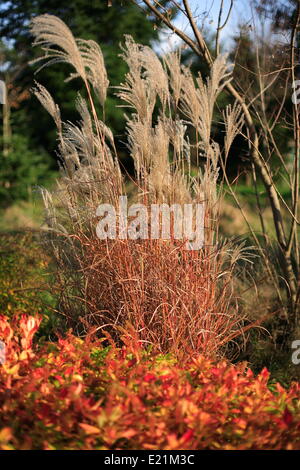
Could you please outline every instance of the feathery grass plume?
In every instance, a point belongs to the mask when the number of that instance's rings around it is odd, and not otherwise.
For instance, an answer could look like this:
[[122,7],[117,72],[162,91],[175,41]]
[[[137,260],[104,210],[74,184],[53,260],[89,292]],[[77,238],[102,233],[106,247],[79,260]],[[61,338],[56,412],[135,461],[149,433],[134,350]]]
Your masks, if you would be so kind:
[[174,157],[175,161],[179,161],[184,157],[187,161],[190,155],[185,153],[185,149],[187,144],[185,138],[187,130],[187,126],[179,119],[175,119],[162,115],[161,118],[164,126],[174,150]]
[[38,70],[38,71],[47,66],[60,62],[64,62],[69,64],[74,67],[78,75],[86,82],[87,77],[86,76],[85,65],[77,43],[72,33],[63,21],[54,15],[44,14],[36,17],[31,20],[30,31],[35,38],[33,45],[42,47],[42,49],[46,54],[33,60],[32,64],[42,60],[47,60]]
[[133,38],[129,35],[125,35],[125,46],[121,45],[123,52],[121,56],[129,66],[129,73],[126,74],[125,83],[118,87],[121,91],[116,95],[135,109],[140,119],[148,121],[151,119],[156,100],[157,94],[164,107],[169,99],[169,92],[168,77],[159,59],[155,53],[150,47],[141,45],[134,42]]
[[[120,169],[116,159],[113,156],[110,149],[106,143],[102,138],[95,134],[92,128],[92,121],[87,118],[83,119],[79,126],[71,123],[65,124],[63,134],[65,143],[75,149],[80,161],[79,165],[75,171],[72,177],[74,184],[74,191],[84,193],[86,202],[93,201],[94,209],[104,200],[111,203],[115,202],[116,193],[121,193],[121,178],[122,180]],[[88,195],[90,196],[91,200],[89,200]]]
[[[191,171],[191,146],[189,142],[189,138],[187,132],[187,127],[182,120],[165,116],[160,116],[166,131],[169,137],[173,149],[169,152],[172,156],[172,161],[171,166],[173,178],[172,179],[172,186],[171,194],[173,194],[173,202],[177,202],[183,204],[192,202]],[[175,110],[177,106],[174,101]]]
[[182,86],[180,99],[181,103],[180,105],[180,109],[184,115],[188,118],[190,124],[197,130],[201,114],[201,107],[200,98],[196,88],[194,78],[191,71],[188,67],[182,67],[183,75],[184,77]]
[[152,116],[156,100],[156,94],[154,90],[150,85],[148,80],[142,76],[142,59],[139,45],[134,42],[133,38],[129,35],[125,35],[125,45],[119,45],[124,52],[120,55],[127,64],[129,68],[129,72],[125,75],[125,83],[123,83],[117,88],[120,90],[116,95],[124,101],[128,106],[136,111],[140,121],[151,122],[152,120]]
[[81,39],[77,41],[79,48],[86,70],[88,80],[91,84],[102,106],[104,106],[107,94],[107,90],[109,85],[109,80],[108,80],[102,52],[99,46],[95,41],[91,40],[85,40]]
[[[169,195],[170,203],[171,204],[175,203],[183,205],[184,204],[190,204],[194,201],[191,192],[191,179],[189,174],[185,174],[184,169],[180,167],[175,167],[172,173],[172,177],[170,183]],[[205,200],[202,198],[202,202]]]
[[151,167],[152,162],[151,143],[151,128],[148,121],[139,119],[138,115],[134,114],[133,115],[130,120],[127,116],[127,122],[126,126],[128,137],[128,143],[127,145],[134,163],[136,175],[139,185],[142,186],[147,183],[145,183]]
[[[160,138],[160,142],[163,140],[168,141],[168,148],[164,150],[166,157],[163,161],[165,161],[165,172],[168,176],[168,185],[164,188],[165,199],[172,203],[180,203],[182,204],[191,202],[192,197],[190,183],[190,146],[185,135],[187,131],[187,127],[181,120],[177,119],[174,120],[161,112],[159,119],[160,131],[157,135],[155,145],[163,147],[159,142],[159,136]],[[157,160],[160,154],[155,148],[153,150],[154,160]],[[156,164],[158,168],[161,167],[161,162],[160,164]],[[152,177],[154,183],[155,185],[156,178]]]
[[61,136],[62,127],[61,116],[59,107],[54,101],[51,95],[45,87],[39,83],[35,81],[35,87],[33,87],[31,91],[33,92],[38,99],[42,105],[52,117],[57,127],[59,133]]
[[[185,171],[185,162],[186,154],[184,153],[188,144],[184,137],[187,129],[185,125],[179,120],[174,121],[161,113],[157,124],[152,132],[152,145],[151,143],[152,164],[149,177],[149,192],[154,198],[154,202],[166,202],[170,204],[185,204],[190,203],[192,199],[189,173]],[[170,159],[171,152],[170,143],[173,147],[173,159]],[[188,169],[190,168],[188,161]]]
[[169,161],[169,138],[161,120],[160,120],[151,133],[151,148],[152,162],[149,175],[149,188],[148,188],[154,202],[170,202],[170,187],[171,173]]
[[53,203],[53,199],[52,195],[46,188],[42,188],[41,192],[43,200],[46,218],[45,216],[45,222],[49,228],[56,228],[57,226],[57,222],[55,209]]
[[[211,71],[210,76],[207,81],[207,93],[211,101],[216,100],[219,94],[232,79],[232,75],[231,64],[227,63],[228,54],[219,54],[216,58],[212,66],[212,70]],[[197,80],[200,79],[200,73],[197,78]]]
[[156,92],[160,99],[162,105],[164,106],[169,97],[169,90],[168,77],[158,57],[154,51],[150,47],[146,46],[140,46],[140,58],[141,64],[144,70],[143,75],[149,84],[149,88]]
[[241,133],[244,122],[244,117],[241,107],[236,101],[233,106],[230,104],[226,107],[225,111],[222,112],[225,125],[225,132],[224,147],[225,159],[228,157],[229,151],[233,142],[237,135]]
[[66,123],[64,126],[64,140],[69,143],[76,148],[77,153],[80,159],[87,161],[95,157],[94,134],[93,125],[91,117],[85,102],[81,97],[77,102],[77,108],[81,115],[82,119],[78,125],[71,123]]
[[[76,214],[76,205],[86,206],[86,213],[92,213],[103,198],[111,200],[121,191],[120,187],[116,188],[116,184],[121,185],[121,173],[117,160],[106,143],[106,137],[115,153],[115,149],[112,135],[104,123],[97,118],[91,96],[87,86],[92,113],[92,117],[84,99],[79,96],[76,105],[81,117],[79,125],[68,123],[62,125],[58,108],[45,88],[39,84],[34,91],[42,104],[54,119],[59,130],[59,151],[63,166],[62,178],[57,190],[59,203],[61,207],[65,206],[70,217],[73,222],[80,219],[80,214]],[[33,19],[31,25],[31,32],[36,38],[33,45],[41,45],[46,54],[33,62],[46,59],[44,66],[57,62],[67,62],[75,68],[76,73],[71,74],[70,79],[80,75],[86,85],[90,81],[102,105],[104,105],[108,83],[103,57],[100,47],[93,41],[87,41],[74,38],[67,26],[57,17],[50,15],[42,15]]]
[[[139,186],[143,194],[148,194],[148,196],[153,203],[160,202],[182,202],[190,200],[185,179],[181,174],[184,168],[179,165],[179,157],[175,162],[173,171],[171,168],[169,160],[169,152],[170,148],[169,143],[170,139],[168,131],[170,129],[165,124],[165,119],[160,119],[154,128],[150,127],[149,123],[139,121],[137,116],[135,115],[127,121],[128,147],[134,162],[136,174],[139,182]],[[178,134],[176,137],[177,150],[180,152],[178,138]],[[177,129],[180,124],[177,123]],[[181,131],[185,128],[183,126]]]
[[170,52],[163,57],[164,64],[169,72],[169,81],[172,92],[172,97],[174,101],[174,107],[176,111],[177,109],[181,93],[182,85],[184,77],[182,72],[181,63],[181,52],[179,48],[175,51]]
[[[177,129],[165,123],[166,117],[164,112],[166,105],[170,100],[169,92],[168,77],[157,55],[149,48],[136,44],[130,36],[125,36],[124,54],[122,56],[129,66],[129,72],[126,77],[126,84],[120,85],[121,92],[117,94],[122,100],[133,106],[137,113],[127,119],[128,144],[135,166],[139,183],[143,193],[147,193],[154,202],[156,197],[159,201],[169,201],[174,199],[175,193],[186,192],[183,178],[179,176],[178,163],[181,157],[180,153],[184,143],[184,133],[186,128],[177,120]],[[177,154],[176,183],[172,181],[175,174],[171,172],[169,157],[170,148],[169,144],[170,138]],[[152,127],[152,117],[153,109],[156,99],[158,94],[162,108],[158,123]],[[148,112],[143,112],[141,101],[146,107],[148,97],[151,97],[150,112],[148,107]],[[176,132],[180,130],[180,135]]]
[[68,63],[75,68],[76,73],[71,73],[66,80],[67,81],[79,76],[84,82],[87,87],[87,81],[92,85],[103,107],[106,98],[107,90],[109,83],[101,49],[95,41],[91,40],[75,39],[72,33],[63,21],[53,15],[46,14],[35,17],[31,21],[30,31],[35,37],[34,46],[41,46],[43,50],[46,54],[33,60],[29,63],[33,64],[42,60],[47,60],[38,70],[55,63],[62,62]]
[[210,145],[211,128],[214,108],[216,100],[218,96],[226,85],[231,79],[231,74],[227,72],[227,67],[226,56],[220,55],[216,58],[211,70],[210,75],[205,84],[200,74],[196,77],[197,89],[191,72],[187,67],[183,69],[184,76],[181,111],[188,117],[190,122],[198,132],[206,151]]
[[59,149],[59,154],[61,158],[62,162],[60,165],[61,170],[64,169],[65,174],[71,179],[75,173],[76,169],[80,167],[80,162],[77,150],[75,146],[69,141],[65,139],[63,135],[62,136],[60,143],[58,147]]
[[61,120],[61,115],[59,107],[54,101],[51,95],[46,88],[42,85],[35,81],[35,87],[32,88],[32,91],[35,95],[42,105],[51,116],[55,122],[58,132],[60,154],[63,158],[63,163],[66,171],[70,176],[74,173],[75,167],[79,165],[79,161],[77,152],[74,146],[70,143],[65,141],[63,137],[63,124]]

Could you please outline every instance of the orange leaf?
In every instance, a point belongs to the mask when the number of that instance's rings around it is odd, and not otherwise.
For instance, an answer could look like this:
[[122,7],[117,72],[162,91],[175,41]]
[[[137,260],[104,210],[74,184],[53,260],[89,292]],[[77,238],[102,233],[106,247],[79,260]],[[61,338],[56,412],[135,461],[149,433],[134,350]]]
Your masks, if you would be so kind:
[[85,423],[79,423],[79,426],[84,430],[87,435],[99,434],[100,432],[99,428]]

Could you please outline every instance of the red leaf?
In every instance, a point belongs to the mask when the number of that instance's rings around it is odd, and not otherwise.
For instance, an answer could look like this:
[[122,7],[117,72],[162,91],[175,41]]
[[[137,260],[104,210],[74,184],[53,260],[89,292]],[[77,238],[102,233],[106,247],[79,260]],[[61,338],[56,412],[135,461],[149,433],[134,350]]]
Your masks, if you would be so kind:
[[182,437],[183,444],[184,443],[185,443],[189,441],[189,440],[193,438],[194,434],[194,431],[190,429],[184,433]]
[[287,426],[288,425],[293,421],[293,416],[290,412],[286,406],[283,416],[283,420]]
[[147,373],[144,377],[144,381],[148,382],[148,383],[152,382],[156,380],[156,376],[155,375],[151,373]]

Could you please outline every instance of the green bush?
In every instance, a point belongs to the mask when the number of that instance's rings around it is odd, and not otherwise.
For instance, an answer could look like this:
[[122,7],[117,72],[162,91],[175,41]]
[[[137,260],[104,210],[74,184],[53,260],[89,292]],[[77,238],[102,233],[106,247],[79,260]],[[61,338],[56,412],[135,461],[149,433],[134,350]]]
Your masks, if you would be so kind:
[[[2,207],[8,206],[18,200],[28,199],[33,188],[38,185],[45,185],[53,176],[54,172],[50,169],[51,159],[49,155],[43,150],[33,150],[29,147],[29,143],[26,136],[16,135],[12,138],[11,146],[11,150],[7,156],[0,152],[1,170],[0,197]],[[2,141],[0,144],[2,147]]]

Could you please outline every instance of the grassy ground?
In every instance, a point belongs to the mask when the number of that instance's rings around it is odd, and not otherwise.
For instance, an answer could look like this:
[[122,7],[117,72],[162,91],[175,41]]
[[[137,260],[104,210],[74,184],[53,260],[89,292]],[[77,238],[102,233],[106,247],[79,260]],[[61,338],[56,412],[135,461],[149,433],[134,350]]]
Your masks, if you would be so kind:
[[39,229],[43,221],[43,210],[41,200],[37,199],[30,202],[28,201],[20,201],[9,207],[0,211],[0,232],[22,231],[30,229]]
[[54,330],[59,327],[61,322],[58,316],[54,313],[57,302],[57,293],[55,293],[54,279],[52,275],[52,266],[51,261],[46,252],[38,232],[22,230],[13,230],[0,233],[0,312],[9,315],[24,313],[36,315],[37,314],[43,314],[43,320],[41,332],[41,336],[51,337]]

